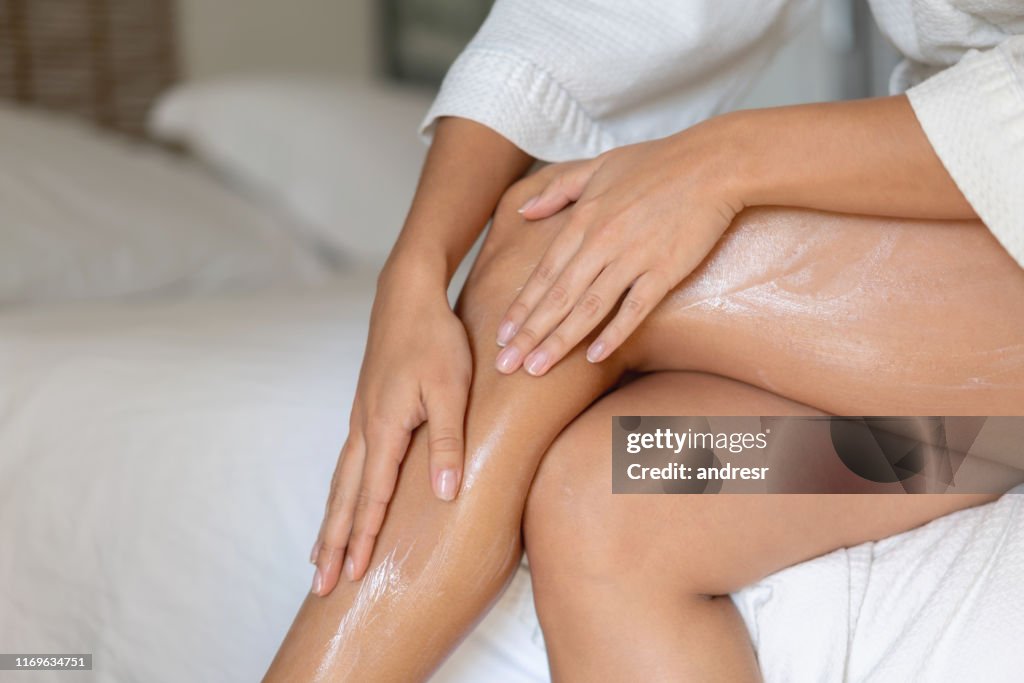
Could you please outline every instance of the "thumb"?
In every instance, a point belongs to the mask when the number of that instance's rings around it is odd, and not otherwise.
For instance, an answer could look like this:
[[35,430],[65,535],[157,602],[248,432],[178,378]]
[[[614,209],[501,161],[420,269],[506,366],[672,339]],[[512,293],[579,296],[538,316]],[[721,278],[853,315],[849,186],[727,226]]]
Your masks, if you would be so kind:
[[527,200],[518,212],[529,220],[534,220],[546,218],[556,213],[581,197],[587,185],[599,166],[595,159],[569,167],[550,181],[539,194]]
[[451,501],[456,497],[461,481],[464,462],[464,421],[469,391],[457,386],[452,386],[440,391],[436,390],[426,396],[426,402],[430,478],[434,493],[440,500]]

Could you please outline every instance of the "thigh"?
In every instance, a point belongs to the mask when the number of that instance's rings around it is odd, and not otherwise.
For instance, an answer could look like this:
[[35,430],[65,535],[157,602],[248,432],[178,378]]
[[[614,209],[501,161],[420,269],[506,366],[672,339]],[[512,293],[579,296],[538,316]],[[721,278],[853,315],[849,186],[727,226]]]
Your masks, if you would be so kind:
[[729,376],[833,413],[848,414],[1018,414],[1024,411],[1024,272],[979,222],[903,221],[773,208],[744,212],[702,266],[663,301],[624,350],[629,366],[642,370],[699,370]]
[[[574,421],[555,441],[542,463],[530,493],[525,522],[527,552],[540,584],[548,577],[573,573],[604,582],[641,575],[681,592],[717,595],[731,592],[783,568],[839,548],[889,536],[919,526],[939,516],[995,498],[987,495],[803,495],[779,494],[719,495],[611,495],[611,418],[616,415],[748,415],[752,414],[795,415],[818,414],[811,408],[735,380],[691,372],[660,372],[647,375],[605,396]],[[544,552],[544,548],[575,547],[572,554]]]

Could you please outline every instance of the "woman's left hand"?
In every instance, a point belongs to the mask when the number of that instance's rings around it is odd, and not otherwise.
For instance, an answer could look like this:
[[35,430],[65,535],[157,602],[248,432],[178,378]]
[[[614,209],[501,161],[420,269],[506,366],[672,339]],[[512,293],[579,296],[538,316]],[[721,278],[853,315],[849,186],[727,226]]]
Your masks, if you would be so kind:
[[512,373],[522,364],[530,375],[542,375],[592,333],[622,298],[617,312],[587,349],[587,359],[600,363],[619,347],[663,298],[704,260],[743,205],[734,189],[733,170],[739,163],[723,152],[723,140],[712,120],[668,138],[617,148],[591,160],[561,164],[543,191],[526,202],[519,212],[529,221],[545,218],[564,209],[572,214],[552,243],[503,318],[498,330],[498,345],[504,346],[495,363],[499,372]]

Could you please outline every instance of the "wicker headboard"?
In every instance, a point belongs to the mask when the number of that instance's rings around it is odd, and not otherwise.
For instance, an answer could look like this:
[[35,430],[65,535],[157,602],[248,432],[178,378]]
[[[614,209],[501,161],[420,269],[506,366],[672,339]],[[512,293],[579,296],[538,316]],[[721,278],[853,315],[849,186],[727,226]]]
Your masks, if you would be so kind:
[[157,94],[173,82],[176,72],[173,0],[0,0],[0,98],[29,103],[47,109],[77,113],[103,126],[138,135],[142,133],[146,113]]

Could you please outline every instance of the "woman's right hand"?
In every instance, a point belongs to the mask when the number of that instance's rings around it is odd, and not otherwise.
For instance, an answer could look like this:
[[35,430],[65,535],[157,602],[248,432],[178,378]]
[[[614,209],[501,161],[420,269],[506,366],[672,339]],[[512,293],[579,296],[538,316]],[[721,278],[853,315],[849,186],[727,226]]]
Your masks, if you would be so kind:
[[349,580],[359,579],[365,572],[414,429],[425,422],[428,428],[430,479],[435,496],[446,501],[454,500],[461,482],[464,451],[464,418],[473,364],[465,328],[450,307],[443,286],[428,285],[407,270],[393,268],[382,273],[372,311],[368,341],[350,419],[349,435],[342,449],[332,481],[325,516],[310,560],[317,566],[311,592],[324,597],[335,587],[343,570]]

